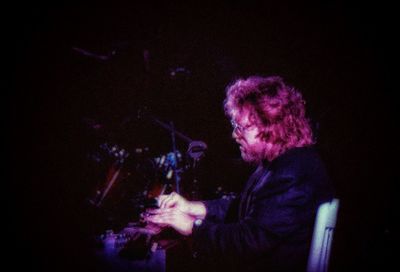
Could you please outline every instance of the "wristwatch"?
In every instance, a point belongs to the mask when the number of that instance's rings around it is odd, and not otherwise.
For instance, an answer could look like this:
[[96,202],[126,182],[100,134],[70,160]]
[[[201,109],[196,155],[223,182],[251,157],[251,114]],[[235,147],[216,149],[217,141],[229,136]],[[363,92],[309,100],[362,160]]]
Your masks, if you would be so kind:
[[194,222],[194,226],[199,227],[203,222],[203,220],[201,219],[196,219]]

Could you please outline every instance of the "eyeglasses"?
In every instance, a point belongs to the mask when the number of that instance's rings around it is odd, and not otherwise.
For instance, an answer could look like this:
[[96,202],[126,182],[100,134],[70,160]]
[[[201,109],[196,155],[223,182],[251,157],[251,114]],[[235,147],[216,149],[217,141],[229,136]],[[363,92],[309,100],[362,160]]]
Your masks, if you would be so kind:
[[232,126],[234,131],[243,132],[252,126],[252,124],[246,125],[247,126],[242,126],[237,123],[233,120],[231,120],[231,124]]

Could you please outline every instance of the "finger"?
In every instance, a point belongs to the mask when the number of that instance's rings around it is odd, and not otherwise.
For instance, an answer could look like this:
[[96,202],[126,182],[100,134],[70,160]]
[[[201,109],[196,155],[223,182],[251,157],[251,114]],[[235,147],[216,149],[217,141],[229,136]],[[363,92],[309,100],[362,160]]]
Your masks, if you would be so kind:
[[146,220],[148,220],[152,222],[157,222],[158,224],[163,223],[170,225],[172,225],[188,217],[183,213],[176,209],[167,209],[169,210],[155,215],[151,215],[146,218]]
[[170,225],[166,223],[165,222],[165,221],[161,219],[155,219],[152,221],[150,222],[156,225],[158,225],[162,227],[167,227]]
[[149,208],[147,209],[143,212],[141,214],[142,217],[145,217],[153,214],[157,212],[156,211],[159,209]]
[[168,208],[176,206],[178,204],[179,204],[181,197],[180,195],[174,192],[170,194],[170,197],[169,197],[165,200],[163,204],[164,204],[163,208]]
[[162,208],[158,209],[154,209],[146,211],[145,217],[146,216],[150,216],[154,215],[165,214],[173,212],[173,211],[177,209],[174,208]]
[[167,203],[170,203],[172,199],[172,196],[170,195],[164,199],[163,198],[163,202],[162,200],[159,207],[160,208],[162,209],[167,207],[170,205]]
[[158,206],[161,207],[161,205],[169,195],[168,195],[162,194],[164,195],[160,195],[154,199],[158,200],[157,201]]
[[170,197],[165,199],[165,200],[160,207],[161,208],[163,209],[172,207],[175,203],[175,201],[173,197],[174,196],[170,196]]
[[171,216],[169,215],[156,215],[154,216],[150,216],[145,220],[148,222],[162,226],[172,225],[171,224]]
[[173,196],[171,195],[163,195],[159,197],[161,198],[160,199],[158,205],[159,203],[159,208],[165,208],[166,204],[165,203],[169,201],[169,199]]

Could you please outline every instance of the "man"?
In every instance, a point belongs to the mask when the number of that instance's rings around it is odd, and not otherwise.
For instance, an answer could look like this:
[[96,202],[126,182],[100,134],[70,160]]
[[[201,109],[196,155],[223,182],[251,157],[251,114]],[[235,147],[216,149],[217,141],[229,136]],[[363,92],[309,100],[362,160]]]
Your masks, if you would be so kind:
[[[246,79],[239,79],[227,87],[224,105],[226,113],[233,125],[233,137],[239,145],[242,158],[247,162],[257,164],[257,168],[246,183],[239,199],[223,199],[207,201],[189,201],[175,193],[159,196],[159,209],[153,211],[145,220],[163,227],[171,227],[183,235],[192,237],[193,247],[195,255],[209,270],[220,268],[242,271],[305,271],[312,234],[315,215],[319,204],[333,198],[333,193],[323,163],[313,147],[314,141],[311,127],[305,115],[305,103],[300,92],[287,84],[279,76],[263,77],[253,76]],[[227,212],[235,208],[236,218],[228,221]]]

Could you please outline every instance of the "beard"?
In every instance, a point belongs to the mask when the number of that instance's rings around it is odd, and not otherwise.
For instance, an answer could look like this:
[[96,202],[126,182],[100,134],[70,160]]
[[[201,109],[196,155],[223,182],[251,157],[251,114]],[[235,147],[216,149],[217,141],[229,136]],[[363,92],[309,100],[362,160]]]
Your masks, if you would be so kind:
[[242,146],[240,147],[241,155],[242,159],[246,162],[251,163],[257,163],[261,161],[262,160],[262,156],[261,156],[260,152],[256,152],[250,149],[251,148],[246,148]]

